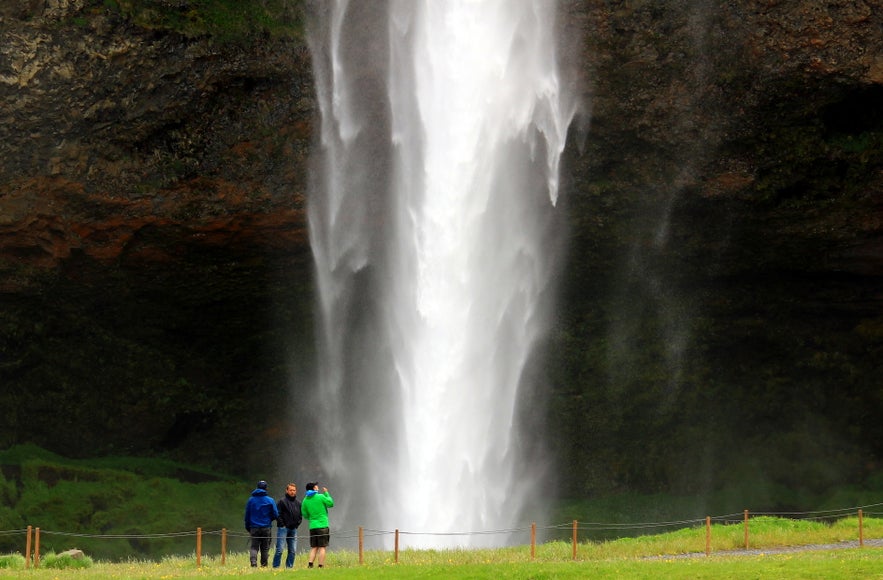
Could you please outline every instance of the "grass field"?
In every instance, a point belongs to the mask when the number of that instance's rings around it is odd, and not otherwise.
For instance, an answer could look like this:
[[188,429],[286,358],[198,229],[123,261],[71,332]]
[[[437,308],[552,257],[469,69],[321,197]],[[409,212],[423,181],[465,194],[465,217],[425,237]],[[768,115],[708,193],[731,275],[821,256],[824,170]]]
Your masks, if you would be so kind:
[[[276,578],[291,574],[321,574],[326,578],[466,578],[496,580],[511,578],[816,578],[834,579],[883,578],[883,548],[870,546],[883,536],[883,519],[864,518],[862,535],[869,545],[845,549],[817,549],[812,546],[857,542],[858,536],[858,518],[845,518],[832,523],[758,516],[750,522],[750,551],[744,550],[744,527],[740,524],[716,524],[711,527],[711,557],[705,557],[706,535],[703,527],[687,528],[667,533],[608,541],[578,543],[576,561],[571,543],[558,541],[539,544],[532,560],[530,546],[493,549],[401,550],[396,564],[394,552],[367,551],[360,565],[357,553],[345,550],[329,551],[325,570],[306,570],[306,556],[299,553],[294,570],[250,568],[245,552],[229,553],[223,566],[219,555],[204,555],[198,568],[194,555],[166,558],[161,561],[96,562],[85,568],[25,568],[21,555],[5,557],[0,566],[0,578],[69,579],[79,578],[112,579],[220,578],[229,576],[256,575]],[[798,548],[806,548],[777,552],[783,547]],[[43,562],[51,562],[51,554]]]
[[288,575],[320,574],[326,579],[413,578],[456,578],[498,580],[508,579],[581,578],[818,578],[832,579],[883,578],[883,549],[861,549],[806,552],[792,554],[649,560],[627,559],[594,561],[532,562],[470,562],[442,564],[369,564],[359,567],[335,567],[332,561],[325,570],[307,570],[302,558],[294,571],[254,568],[247,567],[247,556],[242,554],[231,557],[223,568],[217,561],[204,562],[198,570],[192,559],[168,560],[161,563],[141,563],[97,564],[86,570],[0,570],[0,578],[69,579],[119,579],[220,578],[232,576],[284,577]]

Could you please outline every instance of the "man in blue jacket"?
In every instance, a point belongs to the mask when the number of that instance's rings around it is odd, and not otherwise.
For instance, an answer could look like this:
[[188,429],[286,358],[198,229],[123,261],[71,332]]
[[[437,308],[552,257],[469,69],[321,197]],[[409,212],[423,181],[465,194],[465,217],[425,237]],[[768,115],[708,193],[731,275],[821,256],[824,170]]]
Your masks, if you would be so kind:
[[251,536],[250,551],[250,562],[252,567],[257,567],[257,555],[260,550],[261,561],[261,567],[266,567],[268,563],[268,557],[271,535],[271,523],[279,518],[278,508],[273,498],[268,495],[267,491],[268,485],[264,480],[258,482],[246,505],[244,519],[245,527]]

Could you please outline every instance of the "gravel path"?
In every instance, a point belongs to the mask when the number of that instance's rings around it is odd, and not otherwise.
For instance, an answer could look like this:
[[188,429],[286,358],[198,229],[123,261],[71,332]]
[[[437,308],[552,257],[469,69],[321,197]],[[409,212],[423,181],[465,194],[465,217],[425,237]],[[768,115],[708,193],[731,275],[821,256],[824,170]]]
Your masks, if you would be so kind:
[[[720,550],[711,552],[710,557],[729,556],[751,556],[812,551],[859,548],[859,543],[857,539],[852,541],[842,541],[837,543],[825,544],[817,544],[798,546],[791,546],[773,547],[762,549]],[[648,557],[647,559],[670,559],[693,558],[703,558],[707,556],[704,552],[696,552],[694,553]],[[883,547],[883,539],[866,539],[864,542],[864,548],[876,548]]]

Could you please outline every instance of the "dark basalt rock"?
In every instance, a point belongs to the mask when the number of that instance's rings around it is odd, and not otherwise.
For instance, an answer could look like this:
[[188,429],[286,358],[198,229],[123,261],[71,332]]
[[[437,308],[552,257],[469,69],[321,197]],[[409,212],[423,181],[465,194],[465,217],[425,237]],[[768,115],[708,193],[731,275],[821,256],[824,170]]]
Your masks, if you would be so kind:
[[[861,1],[611,2],[561,2],[562,66],[582,96],[585,112],[565,153],[561,206],[571,220],[569,256],[560,280],[559,316],[549,340],[549,407],[553,453],[572,467],[563,490],[571,494],[632,488],[692,490],[719,485],[724,465],[789,484],[831,485],[861,479],[880,467],[880,356],[883,352],[883,201],[883,15]],[[267,36],[236,44],[140,24],[104,3],[53,0],[0,7],[0,297],[0,404],[12,417],[0,430],[0,446],[28,440],[70,455],[158,452],[244,470],[293,437],[309,443],[303,424],[283,409],[310,384],[313,357],[312,286],[305,208],[316,118],[308,50],[302,40]]]

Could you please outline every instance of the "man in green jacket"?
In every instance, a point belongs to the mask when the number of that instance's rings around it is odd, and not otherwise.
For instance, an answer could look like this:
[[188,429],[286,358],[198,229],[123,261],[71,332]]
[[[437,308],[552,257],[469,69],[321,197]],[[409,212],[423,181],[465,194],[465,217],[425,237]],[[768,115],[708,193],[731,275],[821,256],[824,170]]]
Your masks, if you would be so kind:
[[310,536],[310,550],[308,562],[308,567],[312,568],[318,553],[318,568],[324,567],[326,549],[330,541],[330,534],[328,514],[328,509],[334,506],[334,500],[330,495],[327,488],[323,487],[323,493],[318,492],[318,482],[311,482],[306,484],[306,494],[301,506],[302,516],[309,520]]

